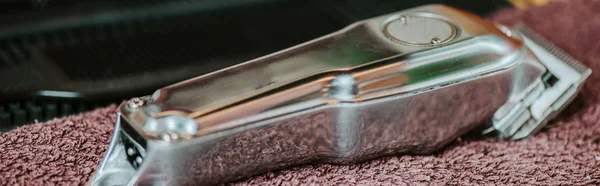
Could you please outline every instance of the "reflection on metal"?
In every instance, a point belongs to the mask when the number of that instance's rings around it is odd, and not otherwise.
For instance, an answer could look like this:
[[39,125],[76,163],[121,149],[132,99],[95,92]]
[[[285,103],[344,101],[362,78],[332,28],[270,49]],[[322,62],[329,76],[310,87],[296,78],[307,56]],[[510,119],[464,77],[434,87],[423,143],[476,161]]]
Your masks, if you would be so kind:
[[81,94],[77,92],[58,91],[45,90],[41,91],[39,91],[38,90],[37,95],[42,96],[52,97],[65,98],[76,98],[81,96]]
[[487,121],[492,121],[491,129],[506,138],[519,139],[533,134],[566,105],[576,94],[580,85],[590,73],[589,69],[562,55],[554,56],[556,49],[543,44],[543,40],[520,28],[515,30],[489,23],[467,12],[441,5],[428,5],[381,16],[355,23],[339,31],[273,54],[235,66],[159,89],[151,96],[143,97],[149,101],[133,110],[124,105],[120,107],[114,137],[101,165],[91,181],[90,185],[119,184],[142,185],[152,184],[183,185],[189,184],[204,185],[217,184],[277,169],[309,162],[350,163],[393,154],[411,153],[415,154],[432,153],[468,131]]

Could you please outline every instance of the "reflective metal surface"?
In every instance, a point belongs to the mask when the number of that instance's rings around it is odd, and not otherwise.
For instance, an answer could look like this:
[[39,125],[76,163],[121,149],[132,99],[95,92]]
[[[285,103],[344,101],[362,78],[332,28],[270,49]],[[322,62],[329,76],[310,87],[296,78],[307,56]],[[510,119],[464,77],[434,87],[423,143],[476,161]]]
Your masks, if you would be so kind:
[[487,121],[492,123],[491,127],[504,137],[516,139],[531,135],[538,129],[575,95],[578,86],[589,74],[589,69],[581,67],[566,74],[556,68],[570,68],[575,65],[540,61],[538,49],[530,50],[531,42],[516,31],[489,23],[472,14],[446,6],[430,5],[415,8],[358,22],[340,31],[267,56],[157,90],[153,95],[135,99],[120,107],[115,134],[105,158],[91,181],[91,185],[127,184],[133,185],[158,184],[180,185],[185,184],[205,185],[221,183],[277,169],[309,162],[352,163],[392,154],[411,154],[432,153],[466,132]]

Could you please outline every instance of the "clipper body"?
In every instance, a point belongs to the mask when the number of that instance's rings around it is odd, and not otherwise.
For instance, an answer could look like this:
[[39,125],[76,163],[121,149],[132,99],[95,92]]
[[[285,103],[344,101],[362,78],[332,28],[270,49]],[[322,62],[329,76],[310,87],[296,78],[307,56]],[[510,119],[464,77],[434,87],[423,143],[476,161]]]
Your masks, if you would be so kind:
[[585,67],[555,51],[548,53],[547,47],[535,43],[539,38],[517,30],[491,24],[472,14],[443,5],[429,5],[406,10],[358,22],[342,30],[267,56],[157,90],[153,95],[134,99],[120,106],[113,138],[105,158],[91,181],[90,185],[147,185],[217,184],[286,167],[310,162],[353,163],[392,154],[421,154],[434,152],[456,138],[486,121],[491,121],[491,127],[503,137],[514,139],[523,138],[535,133],[576,95],[580,85],[591,72]]

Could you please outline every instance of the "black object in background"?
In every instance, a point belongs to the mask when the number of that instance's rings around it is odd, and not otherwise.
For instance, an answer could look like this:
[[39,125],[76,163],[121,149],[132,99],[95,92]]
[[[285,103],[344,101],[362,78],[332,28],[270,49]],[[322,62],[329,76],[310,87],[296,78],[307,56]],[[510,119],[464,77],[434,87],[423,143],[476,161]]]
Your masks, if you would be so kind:
[[85,111],[136,96],[147,95],[161,87],[236,64],[292,46],[338,30],[356,21],[425,4],[440,3],[464,9],[483,16],[509,4],[501,0],[480,1],[466,0],[342,0],[327,1],[313,0],[132,0],[125,1],[105,0],[0,0],[0,131],[26,124]]

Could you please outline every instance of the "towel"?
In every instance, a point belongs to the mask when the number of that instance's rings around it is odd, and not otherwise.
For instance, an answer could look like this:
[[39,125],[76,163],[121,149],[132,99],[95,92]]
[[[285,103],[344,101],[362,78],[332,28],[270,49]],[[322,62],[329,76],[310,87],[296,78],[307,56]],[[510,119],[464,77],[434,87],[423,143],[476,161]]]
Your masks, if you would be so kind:
[[[485,137],[472,133],[459,138],[434,155],[399,155],[384,157],[353,165],[312,164],[287,168],[228,183],[225,185],[426,185],[477,185],[481,184],[522,185],[595,185],[600,183],[600,33],[600,0],[570,0],[556,2],[526,10],[508,9],[501,10],[489,17],[489,21],[497,21],[508,25],[523,22],[542,35],[588,66],[594,71],[584,86],[582,91],[572,104],[543,130],[531,138],[517,141],[504,140],[496,137]],[[108,145],[114,127],[116,104],[82,114],[25,126],[0,134],[0,185],[83,185],[88,181],[100,162]]]

